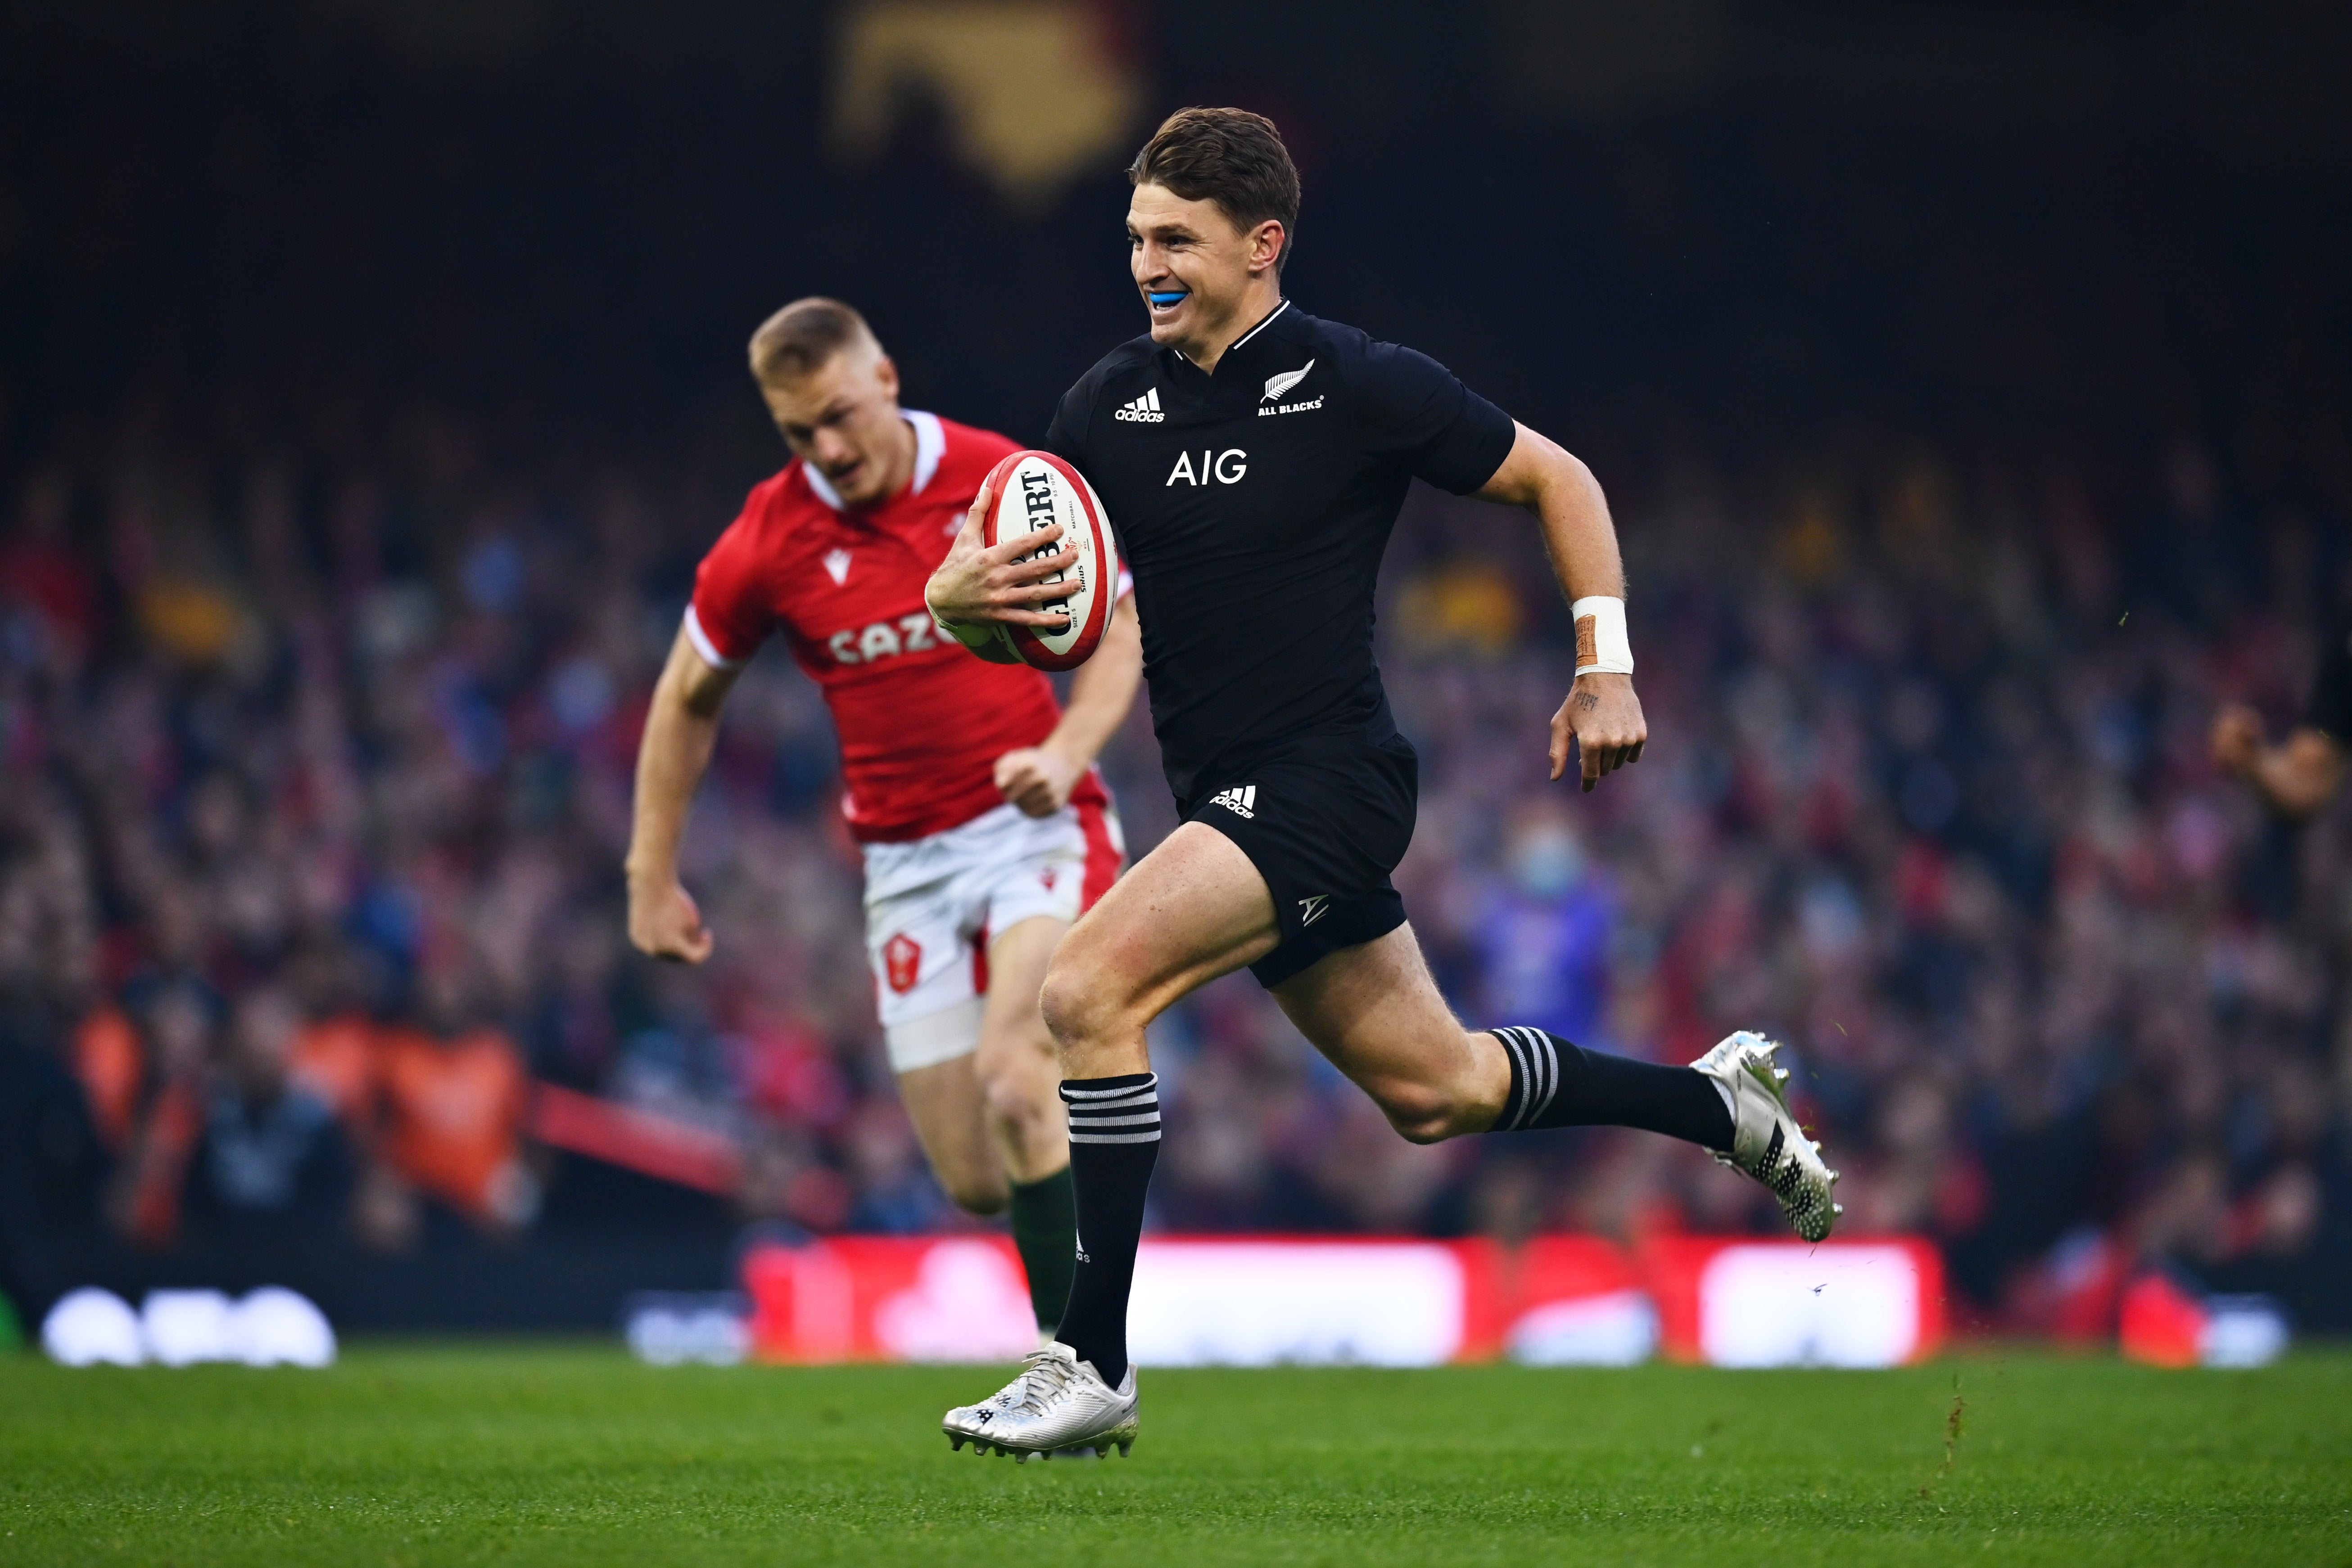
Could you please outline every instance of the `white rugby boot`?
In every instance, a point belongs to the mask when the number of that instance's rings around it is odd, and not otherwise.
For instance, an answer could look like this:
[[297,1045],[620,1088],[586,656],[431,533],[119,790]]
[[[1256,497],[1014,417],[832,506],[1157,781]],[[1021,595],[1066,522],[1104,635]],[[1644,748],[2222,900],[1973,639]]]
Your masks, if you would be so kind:
[[[961,1426],[962,1435],[969,1436],[973,1429],[970,1422],[982,1407],[992,1407],[1001,1411],[1019,1403],[1026,1388],[1025,1373],[987,1399],[973,1406],[957,1407],[943,1419],[943,1428],[953,1439],[958,1434],[960,1418],[965,1418]],[[1053,1331],[1040,1330],[1038,1336],[1038,1350],[1033,1355],[1050,1350],[1055,1342]],[[959,1441],[951,1443],[951,1447],[960,1447]]]
[[1815,1244],[1827,1238],[1843,1206],[1832,1201],[1832,1188],[1840,1177],[1822,1161],[1819,1142],[1808,1140],[1790,1111],[1783,1086],[1790,1074],[1772,1064],[1780,1043],[1746,1030],[1735,1032],[1690,1064],[1728,1090],[1733,1104],[1734,1141],[1732,1150],[1714,1152],[1717,1162],[1749,1174],[1769,1188],[1801,1237]]
[[942,1428],[955,1450],[970,1440],[978,1453],[1011,1454],[1024,1464],[1030,1457],[1105,1457],[1115,1445],[1124,1458],[1135,1440],[1139,1426],[1137,1373],[1131,1363],[1118,1388],[1108,1386],[1090,1363],[1078,1360],[1070,1347],[1056,1341],[1026,1357],[1022,1373],[996,1394],[975,1405],[951,1409],[943,1419]]

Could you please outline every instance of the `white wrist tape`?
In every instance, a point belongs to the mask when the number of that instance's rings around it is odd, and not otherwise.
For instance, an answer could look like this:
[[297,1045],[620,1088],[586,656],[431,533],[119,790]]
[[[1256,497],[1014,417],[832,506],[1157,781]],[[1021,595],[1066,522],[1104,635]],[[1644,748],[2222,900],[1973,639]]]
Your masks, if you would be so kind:
[[1575,600],[1570,608],[1576,634],[1576,675],[1599,672],[1632,675],[1634,667],[1626,628],[1624,604],[1622,598],[1594,595]]

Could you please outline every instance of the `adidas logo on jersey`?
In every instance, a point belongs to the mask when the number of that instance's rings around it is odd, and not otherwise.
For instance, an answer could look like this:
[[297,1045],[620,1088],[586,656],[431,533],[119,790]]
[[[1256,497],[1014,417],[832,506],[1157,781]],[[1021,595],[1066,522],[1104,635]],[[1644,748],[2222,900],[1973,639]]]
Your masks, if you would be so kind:
[[1254,819],[1255,789],[1254,784],[1229,787],[1213,796],[1210,805],[1224,807],[1244,819]]
[[1164,420],[1156,386],[1144,395],[1119,406],[1113,415],[1116,420],[1128,422],[1158,423]]

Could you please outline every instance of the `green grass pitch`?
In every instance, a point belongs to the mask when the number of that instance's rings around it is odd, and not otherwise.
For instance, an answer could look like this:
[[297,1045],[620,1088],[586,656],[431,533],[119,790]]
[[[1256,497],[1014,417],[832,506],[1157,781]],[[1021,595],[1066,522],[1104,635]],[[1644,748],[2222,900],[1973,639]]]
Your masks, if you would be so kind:
[[331,1371],[62,1371],[23,1356],[0,1363],[0,1563],[294,1564],[1062,1563],[2238,1563],[2352,1564],[2352,1352],[2320,1350],[2257,1373],[2162,1373],[2101,1360],[1980,1352],[1901,1373],[1455,1370],[1147,1373],[1143,1433],[1131,1458],[1028,1464],[950,1453],[936,1425],[942,1407],[995,1386],[995,1373],[961,1368],[648,1370],[603,1347],[525,1345],[357,1346]]

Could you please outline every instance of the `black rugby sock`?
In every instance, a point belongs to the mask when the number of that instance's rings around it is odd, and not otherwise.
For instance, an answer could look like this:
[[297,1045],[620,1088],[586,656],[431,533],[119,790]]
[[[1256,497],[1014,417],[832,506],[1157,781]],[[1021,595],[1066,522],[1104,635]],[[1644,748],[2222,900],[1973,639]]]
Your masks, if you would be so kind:
[[1160,1142],[1156,1075],[1148,1073],[1064,1081],[1060,1092],[1068,1108],[1076,1226],[1074,1274],[1056,1337],[1116,1388],[1126,1375],[1128,1307],[1148,1187]]
[[1583,1125],[1621,1125],[1659,1132],[1715,1150],[1729,1149],[1733,1142],[1733,1120],[1720,1090],[1709,1078],[1693,1068],[1663,1066],[1586,1049],[1544,1031],[1528,1027],[1505,1027],[1489,1030],[1502,1044],[1510,1065],[1511,1083],[1506,1105],[1490,1131],[1511,1131]]
[[1035,1319],[1042,1332],[1053,1333],[1068,1298],[1074,1265],[1076,1214],[1072,1177],[1067,1167],[1033,1183],[1011,1184],[1010,1223],[1016,1248],[1023,1261]]

